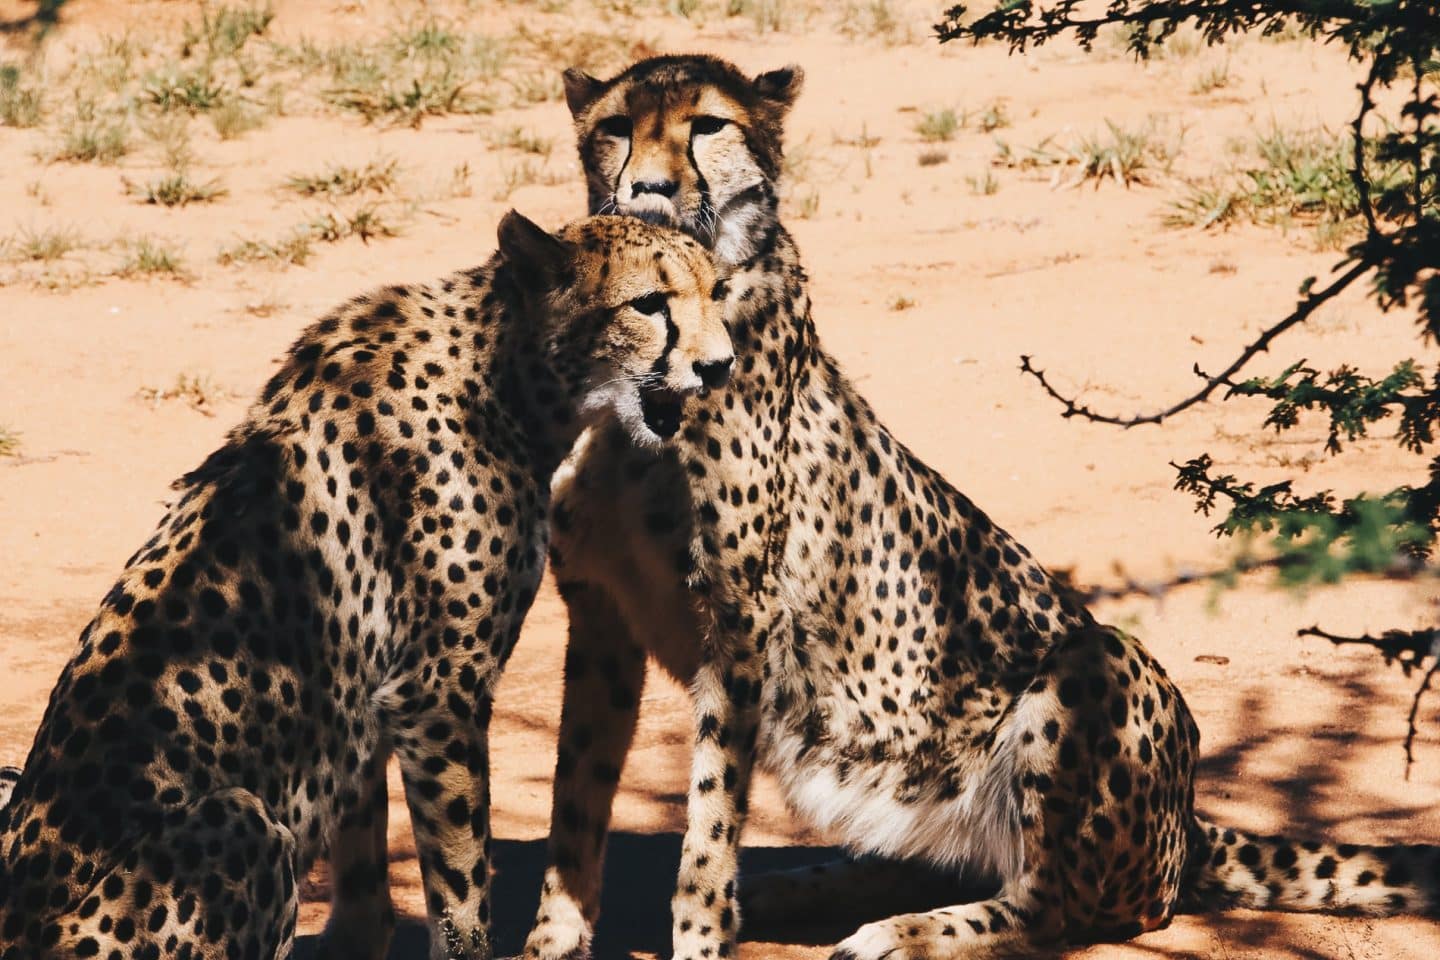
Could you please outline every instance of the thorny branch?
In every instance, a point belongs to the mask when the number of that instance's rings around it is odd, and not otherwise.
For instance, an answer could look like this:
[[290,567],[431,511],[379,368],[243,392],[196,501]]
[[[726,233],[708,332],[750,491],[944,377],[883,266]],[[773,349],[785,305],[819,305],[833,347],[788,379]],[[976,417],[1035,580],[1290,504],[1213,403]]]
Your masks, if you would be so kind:
[[1043,371],[1033,366],[1031,355],[1021,355],[1021,372],[1035,377],[1046,393],[1065,407],[1062,416],[1066,418],[1078,416],[1089,421],[1129,428],[1144,424],[1159,424],[1194,406],[1207,401],[1217,389],[1223,386],[1234,386],[1233,377],[1260,353],[1267,352],[1271,343],[1282,334],[1309,319],[1317,309],[1373,268],[1375,261],[1365,258],[1355,263],[1328,286],[1320,291],[1307,293],[1290,315],[1264,330],[1256,340],[1244,348],[1237,358],[1220,373],[1212,377],[1195,364],[1194,373],[1206,381],[1204,386],[1196,392],[1160,411],[1126,417],[1098,413],[1075,398],[1065,396],[1050,384]]
[[[1328,451],[1338,453],[1341,432],[1354,439],[1398,405],[1403,410],[1397,440],[1417,454],[1433,443],[1432,424],[1440,421],[1440,373],[1429,390],[1409,360],[1381,380],[1364,377],[1347,364],[1326,377],[1298,362],[1278,377],[1243,380],[1235,376],[1280,337],[1313,317],[1318,309],[1368,273],[1375,301],[1385,310],[1417,301],[1424,337],[1440,343],[1440,132],[1440,99],[1430,90],[1440,72],[1440,34],[1435,31],[1435,0],[1109,0],[1099,7],[1084,0],[1003,0],[990,12],[971,21],[963,5],[953,6],[936,27],[939,40],[1000,40],[1016,53],[1068,34],[1089,51],[1103,27],[1119,27],[1132,53],[1145,59],[1184,26],[1193,27],[1210,45],[1246,33],[1272,34],[1295,26],[1318,42],[1336,42],[1366,67],[1350,129],[1353,209],[1366,231],[1319,290],[1307,279],[1293,312],[1261,333],[1215,376],[1193,365],[1202,386],[1161,410],[1127,416],[1105,413],[1056,388],[1030,355],[1021,356],[1021,374],[1032,376],[1069,417],[1126,428],[1163,422],[1224,392],[1224,396],[1265,396],[1276,403],[1265,423],[1279,431],[1294,426],[1300,410],[1323,408],[1332,417]],[[1380,497],[1361,495],[1338,504],[1330,491],[1299,497],[1288,480],[1258,488],[1229,476],[1211,477],[1208,455],[1178,466],[1178,487],[1199,497],[1198,509],[1207,515],[1218,494],[1232,502],[1217,534],[1273,534],[1275,548],[1264,559],[1246,555],[1218,570],[1189,571],[1152,583],[1122,575],[1119,585],[1073,589],[1088,602],[1137,595],[1158,599],[1177,587],[1198,583],[1229,585],[1237,575],[1264,567],[1276,570],[1282,582],[1334,581],[1355,574],[1398,580],[1440,579],[1440,566],[1431,559],[1440,536],[1440,457],[1431,462],[1429,483],[1398,488]],[[1313,627],[1300,634],[1373,647],[1407,676],[1422,673],[1407,718],[1406,777],[1413,763],[1420,705],[1440,668],[1440,631],[1388,631],[1380,636],[1340,637]],[[1413,132],[1387,123],[1380,136],[1365,136],[1379,92],[1403,80],[1412,80],[1401,118],[1413,121]],[[1397,160],[1409,171],[1397,181],[1392,168]]]

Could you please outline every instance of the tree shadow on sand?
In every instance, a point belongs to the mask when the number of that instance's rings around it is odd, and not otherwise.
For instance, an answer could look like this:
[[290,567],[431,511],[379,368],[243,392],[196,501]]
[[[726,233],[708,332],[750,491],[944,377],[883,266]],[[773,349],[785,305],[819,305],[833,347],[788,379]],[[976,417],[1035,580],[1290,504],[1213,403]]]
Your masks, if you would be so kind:
[[[1391,802],[1354,780],[1355,770],[1373,762],[1376,746],[1399,746],[1388,723],[1387,685],[1360,669],[1330,678],[1346,695],[1324,718],[1310,717],[1291,727],[1284,702],[1261,684],[1248,685],[1233,707],[1255,723],[1241,737],[1206,750],[1200,766],[1201,813],[1241,829],[1260,832],[1262,810],[1285,834],[1355,842],[1435,840],[1405,835],[1416,808]],[[1329,960],[1334,957],[1379,955],[1366,920],[1311,921],[1302,927],[1280,914],[1238,911],[1176,918],[1183,937],[1143,936],[1119,946],[1096,945],[1036,956],[1163,958],[1167,960]],[[602,914],[594,946],[595,960],[629,960],[636,952],[668,957],[670,945],[669,899],[678,867],[681,836],[669,831],[652,834],[618,832],[611,836],[606,862]],[[743,942],[814,946],[818,958],[864,923],[897,912],[920,911],[982,898],[988,891],[962,888],[953,877],[919,872],[904,891],[887,891],[880,914],[871,890],[858,902],[836,900],[823,918],[807,917],[805,923],[744,927]],[[518,955],[535,913],[546,857],[545,841],[496,840],[494,909],[497,956]],[[743,874],[799,868],[836,859],[842,851],[824,846],[754,847],[742,852]],[[425,960],[429,943],[424,925],[412,919],[401,922],[389,960]],[[1371,829],[1358,828],[1326,802],[1343,792],[1370,794],[1357,805],[1364,810]],[[1263,773],[1270,752],[1298,742],[1307,746],[1279,775]],[[299,960],[312,957],[315,937],[301,937],[295,956]],[[683,797],[657,794],[651,800],[683,806]],[[749,956],[764,956],[764,947],[751,946]],[[324,900],[324,890],[310,895]]]
[[[649,835],[618,831],[610,837],[606,859],[601,918],[593,947],[595,960],[626,960],[635,951],[667,956],[670,948],[670,898],[679,864],[681,836],[673,832]],[[498,839],[494,842],[495,882],[493,894],[496,956],[519,955],[536,912],[547,855],[545,840],[518,841]],[[826,847],[768,847],[743,850],[742,869],[746,872],[799,868],[836,859],[841,851]],[[413,920],[402,920],[390,953],[391,960],[425,960],[429,940],[424,925]],[[785,940],[771,941],[826,945],[848,934],[854,927],[853,918],[838,929],[823,924],[784,930]],[[316,937],[304,936],[297,941],[296,960],[309,960],[313,953]]]

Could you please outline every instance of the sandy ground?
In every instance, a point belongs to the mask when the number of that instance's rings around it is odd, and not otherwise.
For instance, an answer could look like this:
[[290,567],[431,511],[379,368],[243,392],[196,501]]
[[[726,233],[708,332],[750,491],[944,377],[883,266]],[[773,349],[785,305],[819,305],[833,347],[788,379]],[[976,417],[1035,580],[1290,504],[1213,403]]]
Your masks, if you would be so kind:
[[[575,0],[525,7],[473,3],[448,10],[460,27],[504,36],[519,23],[589,24],[643,50],[707,50],[757,71],[791,61],[804,65],[808,87],[789,124],[792,181],[785,216],[806,254],[822,337],[898,434],[1050,564],[1091,583],[1113,579],[1113,562],[1144,578],[1216,562],[1224,552],[1173,485],[1169,462],[1209,451],[1224,469],[1263,480],[1299,470],[1306,486],[1377,490],[1411,478],[1416,466],[1382,438],[1333,463],[1313,457],[1324,428],[1314,423],[1276,440],[1253,435],[1263,410],[1236,404],[1199,410],[1167,426],[1126,432],[1069,421],[1016,368],[1022,351],[1100,406],[1129,413],[1189,390],[1193,362],[1213,369],[1292,304],[1299,280],[1334,264],[1306,229],[1175,230],[1161,223],[1182,179],[1224,164],[1227,141],[1281,124],[1338,126],[1347,119],[1356,75],[1339,53],[1296,42],[1248,41],[1135,66],[1113,44],[1088,57],[1061,45],[1013,59],[1000,50],[937,45],[926,35],[940,5],[895,6],[900,32],[886,40],[842,35],[828,10],[761,34],[747,17],[682,19],[661,8]],[[582,212],[583,197],[563,103],[554,99],[489,115],[428,118],[420,128],[376,126],[304,105],[237,140],[221,142],[205,122],[193,123],[196,170],[224,180],[228,197],[176,210],[138,203],[123,186],[160,170],[155,149],[140,149],[113,166],[38,161],[63,120],[26,132],[0,128],[0,236],[63,226],[85,236],[91,249],[46,265],[0,265],[0,425],[20,434],[19,453],[0,462],[0,762],[22,762],[51,685],[101,594],[158,517],[170,482],[214,448],[299,329],[331,305],[377,282],[425,279],[487,257],[498,217],[510,205],[553,225]],[[1434,617],[1434,598],[1411,587],[1360,583],[1294,597],[1254,580],[1212,602],[1204,589],[1101,605],[1100,615],[1141,635],[1183,687],[1205,734],[1199,805],[1209,815],[1249,829],[1387,842],[1440,842],[1440,746],[1433,703],[1421,712],[1417,762],[1408,780],[1400,745],[1412,683],[1364,651],[1294,637],[1314,622],[1341,633],[1420,625]],[[543,858],[565,626],[563,608],[547,586],[501,687],[494,732],[500,948],[517,950],[531,917]],[[683,690],[653,676],[617,809],[600,956],[665,955],[668,939],[667,889],[678,854],[690,722]],[[1440,956],[1440,928],[1419,919],[1364,920],[1239,913],[1178,919],[1168,931],[1068,955],[1089,958],[1428,958]],[[416,203],[399,237],[321,246],[305,267],[220,266],[214,253],[243,236],[275,236],[326,207],[278,189],[289,174],[394,157]],[[1103,130],[1106,119],[1133,126],[1150,119],[1184,140],[1175,168],[1147,185],[1053,189],[1050,171],[990,167],[998,136],[1016,147]],[[1357,294],[1332,304],[1264,364],[1373,357],[1374,371],[1415,350],[1409,316],[1381,316]],[[72,2],[49,45],[52,64],[126,31],[145,42],[172,37],[196,4]],[[285,2],[269,37],[374,36],[415,6]],[[792,821],[771,781],[761,779],[748,838],[751,866],[813,861],[826,843]],[[106,277],[117,239],[142,233],[168,237],[186,254],[188,281]],[[1011,126],[986,134],[972,123],[943,145],[947,162],[922,166],[918,119],[944,106],[977,114],[1000,98]],[[407,821],[397,788],[391,816],[396,897],[405,917],[424,915]],[[783,943],[747,942],[741,957],[817,958],[848,929],[774,932]],[[556,142],[526,185],[499,190],[527,158],[493,140],[511,125]],[[183,402],[143,399],[184,374],[209,383],[208,416]],[[307,889],[303,933],[324,924],[326,891],[323,869]],[[423,932],[407,921],[392,956],[423,957]],[[1228,87],[1195,93],[1197,78],[1228,63]],[[470,192],[438,189],[462,162],[470,167]],[[25,15],[34,5],[2,0],[0,21]],[[990,172],[999,190],[987,194],[966,183]],[[5,58],[20,57],[21,39],[10,36]]]

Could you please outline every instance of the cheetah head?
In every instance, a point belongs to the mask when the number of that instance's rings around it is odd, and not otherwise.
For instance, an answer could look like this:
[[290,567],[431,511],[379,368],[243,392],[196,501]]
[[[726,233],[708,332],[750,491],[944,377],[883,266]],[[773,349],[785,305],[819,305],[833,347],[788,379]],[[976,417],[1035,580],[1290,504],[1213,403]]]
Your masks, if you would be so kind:
[[638,62],[610,81],[600,80],[574,68],[564,73],[565,96],[573,116],[593,213],[621,213],[675,226],[700,239],[724,263],[735,264],[751,255],[757,239],[776,218],[776,186],[782,169],[782,121],[803,86],[803,72],[794,65],[750,77],[728,62],[711,56],[659,56]]
[[609,216],[592,217],[571,223],[553,236],[512,210],[499,226],[499,249],[544,325],[544,351],[566,387],[572,408],[588,421],[613,414],[637,445],[655,446],[674,436],[680,427],[685,399],[703,390],[727,384],[734,356],[723,314],[723,301],[713,296],[720,287],[710,255],[699,243],[679,231],[629,218]]

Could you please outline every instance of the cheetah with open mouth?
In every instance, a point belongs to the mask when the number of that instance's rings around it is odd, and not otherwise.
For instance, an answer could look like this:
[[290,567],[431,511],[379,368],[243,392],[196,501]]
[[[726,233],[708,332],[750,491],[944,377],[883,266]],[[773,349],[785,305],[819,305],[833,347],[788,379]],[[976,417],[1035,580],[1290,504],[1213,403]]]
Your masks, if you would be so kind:
[[349,960],[385,957],[394,921],[387,886],[385,764],[392,751],[399,759],[415,833],[436,958],[490,960],[488,724],[492,692],[542,577],[550,476],[584,426],[608,422],[637,447],[654,448],[679,430],[685,400],[727,381],[732,355],[708,254],[687,235],[627,218],[591,217],[550,235],[513,212],[499,225],[500,252],[485,265],[428,284],[380,289],[339,308],[304,332],[228,442],[177,483],[179,498],[107,595],[56,684],[24,769],[0,777],[0,956],[7,960],[90,957],[280,959],[291,956],[299,877],[329,848],[336,897],[321,955]]

